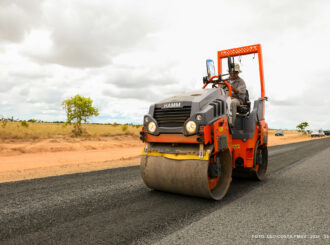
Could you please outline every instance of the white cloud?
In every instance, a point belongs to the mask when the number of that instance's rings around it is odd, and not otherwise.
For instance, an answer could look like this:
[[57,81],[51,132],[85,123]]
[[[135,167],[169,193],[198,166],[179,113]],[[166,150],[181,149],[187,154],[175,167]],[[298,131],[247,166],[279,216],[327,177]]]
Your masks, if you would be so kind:
[[40,17],[40,5],[43,1],[35,0],[31,0],[27,1],[23,0],[2,0],[0,3],[0,42],[18,42],[22,40],[24,36],[33,26],[38,25],[38,20]]
[[[303,2],[297,0],[289,1],[244,1],[240,0],[226,1],[113,1],[62,0],[58,1],[46,0],[42,1],[4,0],[0,4],[0,114],[28,119],[33,117],[48,120],[63,120],[65,116],[61,108],[61,100],[79,93],[91,97],[100,109],[101,114],[97,121],[140,122],[150,103],[183,91],[202,87],[202,78],[205,74],[205,59],[210,58],[216,59],[217,50],[259,43],[263,46],[266,92],[269,99],[266,114],[270,127],[294,128],[300,121],[309,121],[313,128],[330,128],[330,118],[325,112],[330,108],[328,94],[330,90],[328,80],[330,76],[326,54],[330,53],[329,1],[323,0]],[[250,57],[242,57],[242,76],[245,80],[252,98],[257,98],[259,94],[258,73],[256,68],[257,60]]]
[[[41,53],[33,48],[24,52],[38,62],[52,63],[72,67],[95,67],[104,66],[112,62],[112,59],[119,54],[134,50],[137,44],[147,39],[149,33],[157,31],[157,19],[150,19],[151,16],[145,16],[143,12],[138,12],[132,8],[124,9],[122,5],[118,6],[111,4],[113,2],[103,1],[94,2],[88,1],[61,1],[47,1],[43,6],[43,20],[48,29],[50,40],[46,40],[46,42],[50,41],[52,45],[48,52]],[[38,46],[40,41],[36,39],[35,45]],[[131,3],[133,6],[137,4]]]

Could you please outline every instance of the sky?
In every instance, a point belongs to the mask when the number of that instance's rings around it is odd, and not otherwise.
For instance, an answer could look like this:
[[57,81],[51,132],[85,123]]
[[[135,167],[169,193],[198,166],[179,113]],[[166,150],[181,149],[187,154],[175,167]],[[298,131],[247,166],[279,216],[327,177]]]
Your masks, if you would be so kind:
[[[292,129],[303,120],[309,122],[311,129],[330,129],[330,73],[328,57],[330,53],[330,0],[303,1],[297,0],[263,0],[199,1],[145,0],[133,1],[97,0],[93,1],[81,0],[0,0],[0,115],[27,120],[33,118],[46,121],[62,121],[66,118],[60,102],[77,94],[92,98],[100,113],[99,117],[93,118],[89,122],[109,123],[113,122],[141,124],[143,115],[148,112],[149,105],[167,97],[186,91],[202,88],[202,77],[206,75],[205,61],[210,58],[216,60],[217,51],[237,47],[260,43],[262,45],[266,92],[269,99],[266,105],[266,119],[270,128],[283,128]],[[241,63],[241,77],[245,80],[252,101],[260,96],[260,87],[258,73],[258,60],[251,55],[235,61]]]

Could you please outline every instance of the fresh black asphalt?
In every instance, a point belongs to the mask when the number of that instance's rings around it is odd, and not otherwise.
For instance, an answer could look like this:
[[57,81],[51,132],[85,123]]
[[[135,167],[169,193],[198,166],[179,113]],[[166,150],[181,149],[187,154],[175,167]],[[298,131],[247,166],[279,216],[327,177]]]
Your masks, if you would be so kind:
[[216,244],[262,244],[330,244],[330,204],[329,206],[330,194],[329,188],[330,180],[330,170],[329,166],[330,152],[330,147],[312,156],[297,162],[269,176],[267,180],[241,197],[220,209],[218,209],[204,217],[167,236],[155,244],[201,244],[205,245]]
[[[150,243],[155,242],[205,217],[211,213],[222,209],[268,182],[267,178],[264,183],[241,179],[234,179],[226,197],[220,202],[149,190],[143,183],[140,176],[139,167],[129,167],[107,170],[39,179],[9,183],[0,184],[0,244],[123,244]],[[293,164],[317,154],[330,147],[330,137],[318,140],[279,146],[269,148],[269,175],[273,178],[281,171]]]

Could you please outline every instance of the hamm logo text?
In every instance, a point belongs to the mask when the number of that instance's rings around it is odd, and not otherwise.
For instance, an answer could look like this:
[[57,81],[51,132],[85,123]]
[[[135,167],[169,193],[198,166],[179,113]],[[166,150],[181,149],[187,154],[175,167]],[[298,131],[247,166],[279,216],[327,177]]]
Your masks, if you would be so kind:
[[172,108],[181,107],[181,103],[179,102],[171,102],[173,103],[168,103],[163,105],[163,108]]

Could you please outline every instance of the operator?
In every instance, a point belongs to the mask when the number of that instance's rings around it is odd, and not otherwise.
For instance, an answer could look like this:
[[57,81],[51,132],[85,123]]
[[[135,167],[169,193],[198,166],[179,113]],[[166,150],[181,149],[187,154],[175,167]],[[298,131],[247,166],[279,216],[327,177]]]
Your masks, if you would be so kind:
[[240,70],[240,65],[237,63],[235,63],[233,71],[233,73],[230,77],[229,83],[231,84],[232,94],[231,106],[232,114],[232,124],[234,128],[236,117],[237,109],[239,105],[244,104],[245,99],[246,95],[246,85],[244,81],[240,76],[239,78],[239,73],[243,71]]

